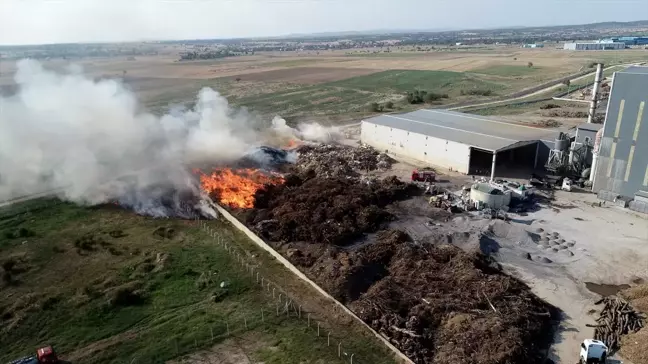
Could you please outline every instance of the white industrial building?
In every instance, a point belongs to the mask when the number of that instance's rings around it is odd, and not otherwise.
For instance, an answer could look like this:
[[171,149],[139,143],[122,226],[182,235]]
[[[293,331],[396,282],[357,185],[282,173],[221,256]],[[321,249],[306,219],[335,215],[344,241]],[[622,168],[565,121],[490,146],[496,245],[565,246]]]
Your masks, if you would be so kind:
[[529,126],[486,117],[436,109],[423,109],[405,114],[387,114],[363,120],[361,124],[361,141],[379,150],[398,156],[414,159],[427,164],[466,174],[493,176],[505,176],[507,172],[519,171],[531,172],[543,165],[558,133],[556,130]]
[[626,48],[626,44],[621,42],[575,42],[571,43],[564,43],[564,50],[583,50],[587,51],[592,50],[620,50]]

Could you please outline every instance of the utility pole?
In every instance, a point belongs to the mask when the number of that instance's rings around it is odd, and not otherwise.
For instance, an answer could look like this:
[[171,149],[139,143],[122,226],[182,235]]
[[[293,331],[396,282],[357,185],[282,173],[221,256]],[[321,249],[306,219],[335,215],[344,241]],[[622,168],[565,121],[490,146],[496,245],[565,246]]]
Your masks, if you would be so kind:
[[591,102],[590,103],[590,109],[588,115],[588,119],[587,123],[592,123],[594,119],[595,114],[598,102],[598,93],[603,74],[603,63],[597,64],[597,68],[594,85],[593,85]]

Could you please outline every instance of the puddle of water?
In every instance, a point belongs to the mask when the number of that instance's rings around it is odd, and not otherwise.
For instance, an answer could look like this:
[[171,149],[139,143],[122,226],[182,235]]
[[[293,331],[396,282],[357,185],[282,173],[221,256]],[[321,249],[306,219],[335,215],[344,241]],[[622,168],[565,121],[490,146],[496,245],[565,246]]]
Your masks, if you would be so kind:
[[616,285],[602,284],[598,284],[591,282],[585,282],[586,288],[592,292],[596,293],[604,297],[614,295],[620,291],[631,287],[627,284]]

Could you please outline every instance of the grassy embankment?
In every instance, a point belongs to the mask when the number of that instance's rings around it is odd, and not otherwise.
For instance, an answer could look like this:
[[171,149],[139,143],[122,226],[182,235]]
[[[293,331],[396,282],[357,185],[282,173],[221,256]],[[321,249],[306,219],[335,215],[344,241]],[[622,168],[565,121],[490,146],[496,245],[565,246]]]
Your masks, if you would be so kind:
[[[276,316],[274,302],[237,263],[235,259],[197,227],[193,221],[151,219],[111,206],[88,208],[67,203],[51,204],[52,200],[36,200],[0,209],[0,256],[2,279],[0,286],[0,362],[31,354],[41,345],[53,344],[65,359],[85,363],[160,363],[194,351],[219,345],[218,355],[227,355],[227,344],[232,337],[254,343],[245,347],[245,354],[255,360],[270,363],[294,363],[339,362],[335,348],[327,346],[326,338],[316,336],[313,327],[307,328],[303,318]],[[355,353],[356,362],[394,363],[390,354],[372,337],[352,323],[341,325],[328,319],[329,324],[321,330],[331,329],[338,339],[344,334],[344,351]],[[225,234],[256,260],[264,274],[285,286],[296,287],[298,297],[314,296],[296,278],[229,225],[214,220],[210,226]],[[326,313],[313,313],[313,317],[327,318]],[[265,323],[261,320],[263,308]]]

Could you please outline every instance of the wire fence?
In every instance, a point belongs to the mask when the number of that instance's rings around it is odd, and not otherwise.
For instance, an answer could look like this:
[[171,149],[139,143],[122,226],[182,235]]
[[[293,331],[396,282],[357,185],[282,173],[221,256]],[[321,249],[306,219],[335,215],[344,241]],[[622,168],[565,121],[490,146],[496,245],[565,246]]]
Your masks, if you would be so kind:
[[[209,331],[198,332],[194,331],[180,337],[170,338],[166,340],[174,355],[178,357],[196,352],[199,348],[204,348],[228,338],[241,338],[243,333],[253,330],[277,327],[285,324],[287,320],[296,320],[301,323],[305,333],[318,338],[326,343],[326,347],[343,362],[353,364],[361,363],[358,357],[348,349],[342,336],[337,335],[331,331],[326,321],[315,313],[309,312],[291,295],[278,284],[262,273],[257,264],[249,261],[244,249],[232,240],[227,238],[207,225],[206,221],[195,219],[198,226],[233,258],[237,265],[240,273],[259,287],[265,300],[259,310],[244,309],[238,311],[235,317],[230,316],[225,320],[215,321],[209,325]],[[137,363],[137,358],[133,358],[131,364]]]
[[[287,320],[296,320],[301,323],[305,333],[318,338],[331,350],[331,354],[335,355],[343,362],[353,364],[361,363],[360,359],[350,350],[343,337],[332,332],[325,319],[313,312],[308,312],[302,304],[277,283],[261,272],[257,263],[251,262],[248,258],[244,248],[208,226],[207,222],[197,218],[196,223],[213,241],[232,257],[237,264],[240,275],[250,280],[262,290],[265,301],[260,309],[252,310],[243,308],[237,311],[235,315],[223,320],[214,320],[208,325],[210,330],[192,331],[184,335],[162,339],[166,343],[167,351],[153,356],[147,355],[146,362],[157,357],[166,358],[173,356],[182,361],[182,356],[188,355],[229,338],[244,339],[243,334],[250,331],[274,328],[285,325]],[[25,204],[18,208],[13,207],[0,212],[1,217],[15,216],[48,208],[65,203],[57,199],[44,199],[32,204]],[[138,363],[139,357],[133,357],[129,363],[133,364]]]

